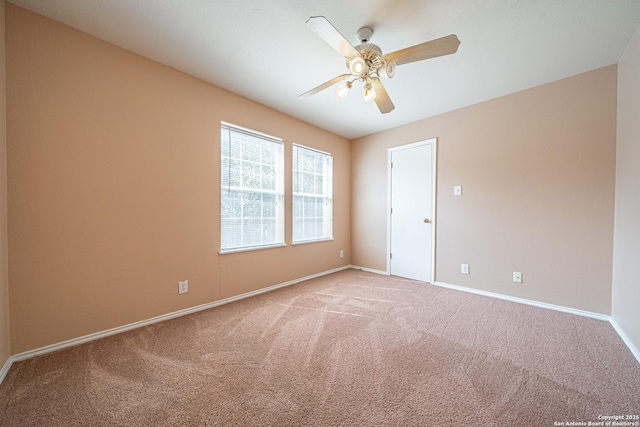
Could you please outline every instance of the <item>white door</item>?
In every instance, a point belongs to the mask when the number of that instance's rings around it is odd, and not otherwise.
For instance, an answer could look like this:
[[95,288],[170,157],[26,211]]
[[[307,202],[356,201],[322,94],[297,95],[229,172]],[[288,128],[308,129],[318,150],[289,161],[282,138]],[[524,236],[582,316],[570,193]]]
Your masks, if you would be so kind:
[[389,274],[427,282],[433,282],[434,232],[435,146],[435,139],[389,149],[390,203]]

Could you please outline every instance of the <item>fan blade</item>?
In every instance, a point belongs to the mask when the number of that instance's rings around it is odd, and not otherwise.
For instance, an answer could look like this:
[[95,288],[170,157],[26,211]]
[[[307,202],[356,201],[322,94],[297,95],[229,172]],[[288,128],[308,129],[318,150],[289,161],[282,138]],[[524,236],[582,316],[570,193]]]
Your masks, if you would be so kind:
[[309,97],[323,90],[332,86],[341,81],[346,79],[350,74],[343,74],[332,79],[316,87],[311,90],[300,95],[299,96],[300,99],[304,99]]
[[458,49],[460,42],[458,38],[454,33],[450,35],[423,43],[387,54],[385,58],[388,61],[394,60],[398,66],[400,65],[423,60],[455,53]]
[[321,16],[317,16],[315,17],[310,17],[307,22],[307,26],[326,42],[343,56],[347,58],[361,55],[359,53],[325,17]]
[[372,87],[375,91],[376,94],[375,101],[381,113],[384,114],[391,112],[395,109],[395,107],[381,81],[377,78],[372,78],[371,81]]

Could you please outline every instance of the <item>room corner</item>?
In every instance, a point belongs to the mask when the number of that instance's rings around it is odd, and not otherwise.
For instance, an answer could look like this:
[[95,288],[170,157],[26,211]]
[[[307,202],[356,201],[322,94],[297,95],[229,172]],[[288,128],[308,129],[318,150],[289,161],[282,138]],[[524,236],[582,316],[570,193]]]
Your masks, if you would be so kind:
[[1,0],[0,5],[0,382],[10,365],[9,359],[11,355],[10,348],[9,326],[8,281],[7,218],[7,175],[6,152],[6,107],[5,40],[5,2]]

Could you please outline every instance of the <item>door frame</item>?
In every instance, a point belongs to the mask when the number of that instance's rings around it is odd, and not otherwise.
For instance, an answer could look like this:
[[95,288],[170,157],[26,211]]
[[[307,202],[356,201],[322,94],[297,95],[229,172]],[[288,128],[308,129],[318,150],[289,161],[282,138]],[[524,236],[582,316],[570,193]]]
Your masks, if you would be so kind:
[[386,271],[387,275],[391,275],[391,261],[390,257],[391,251],[391,212],[392,190],[392,180],[391,161],[393,152],[425,145],[432,145],[433,149],[432,164],[432,210],[430,215],[432,223],[433,231],[431,235],[431,272],[430,283],[434,284],[435,278],[436,238],[436,228],[437,220],[436,216],[437,184],[436,180],[437,176],[437,137],[432,138],[398,146],[392,147],[388,149],[387,170],[387,251],[386,256],[387,260]]

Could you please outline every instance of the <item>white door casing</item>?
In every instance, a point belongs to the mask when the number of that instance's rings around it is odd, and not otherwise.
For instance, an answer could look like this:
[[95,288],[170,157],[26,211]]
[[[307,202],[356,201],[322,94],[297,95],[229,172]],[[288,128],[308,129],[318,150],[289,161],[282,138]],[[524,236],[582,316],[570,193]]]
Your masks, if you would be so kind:
[[388,156],[389,160],[388,169],[389,185],[388,206],[388,272],[392,275],[433,283],[434,279],[435,237],[435,182],[436,138],[389,149]]

